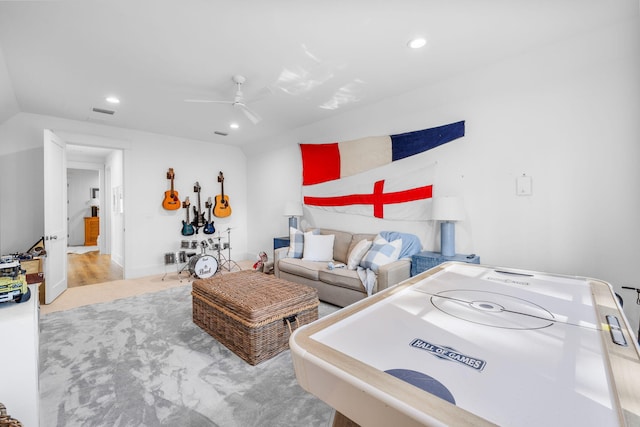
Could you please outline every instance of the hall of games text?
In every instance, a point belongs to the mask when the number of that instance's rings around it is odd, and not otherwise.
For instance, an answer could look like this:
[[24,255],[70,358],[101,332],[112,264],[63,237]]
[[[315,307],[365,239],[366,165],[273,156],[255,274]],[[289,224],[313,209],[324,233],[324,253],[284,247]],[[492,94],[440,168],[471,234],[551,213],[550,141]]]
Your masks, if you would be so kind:
[[417,338],[410,343],[412,347],[427,351],[435,356],[440,358],[457,362],[482,372],[487,363],[483,360],[464,355],[451,348],[436,345]]

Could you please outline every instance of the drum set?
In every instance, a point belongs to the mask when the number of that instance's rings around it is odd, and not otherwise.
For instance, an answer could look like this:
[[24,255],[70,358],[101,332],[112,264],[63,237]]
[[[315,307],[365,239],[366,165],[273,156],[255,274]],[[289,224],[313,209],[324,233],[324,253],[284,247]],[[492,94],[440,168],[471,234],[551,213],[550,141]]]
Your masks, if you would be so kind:
[[[164,254],[165,274],[162,278],[163,281],[167,274],[166,267],[170,265],[176,265],[178,276],[187,271],[189,275],[201,279],[210,278],[222,270],[232,271],[234,268],[241,269],[237,263],[231,259],[231,228],[227,228],[227,242],[222,241],[224,239],[219,232],[217,237],[210,237],[201,241],[195,240],[181,240],[181,251],[175,252],[168,252]],[[200,248],[200,253],[193,252],[189,252],[185,249],[196,249]],[[227,250],[228,257],[224,256],[223,250]],[[213,255],[207,252],[212,251]]]

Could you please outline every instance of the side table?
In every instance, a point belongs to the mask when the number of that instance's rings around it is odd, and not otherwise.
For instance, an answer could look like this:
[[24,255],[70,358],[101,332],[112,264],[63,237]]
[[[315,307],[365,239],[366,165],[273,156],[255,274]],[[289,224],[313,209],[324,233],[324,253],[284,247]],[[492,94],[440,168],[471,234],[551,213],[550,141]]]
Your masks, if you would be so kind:
[[274,240],[274,250],[283,247],[289,247],[290,245],[290,239],[289,235],[284,237],[276,237],[272,240]]
[[480,257],[474,254],[469,255],[459,254],[452,256],[443,256],[441,253],[428,251],[424,251],[412,256],[411,269],[411,275],[412,277],[422,272],[448,261],[455,261],[476,264],[480,264]]

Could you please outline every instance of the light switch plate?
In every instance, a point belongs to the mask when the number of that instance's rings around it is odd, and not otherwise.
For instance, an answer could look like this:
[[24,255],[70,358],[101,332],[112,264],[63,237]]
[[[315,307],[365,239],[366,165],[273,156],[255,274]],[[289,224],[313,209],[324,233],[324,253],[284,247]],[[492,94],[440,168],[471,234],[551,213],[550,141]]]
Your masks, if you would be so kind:
[[524,176],[517,177],[516,187],[517,195],[520,196],[530,196],[532,193],[532,180],[530,176],[522,175]]

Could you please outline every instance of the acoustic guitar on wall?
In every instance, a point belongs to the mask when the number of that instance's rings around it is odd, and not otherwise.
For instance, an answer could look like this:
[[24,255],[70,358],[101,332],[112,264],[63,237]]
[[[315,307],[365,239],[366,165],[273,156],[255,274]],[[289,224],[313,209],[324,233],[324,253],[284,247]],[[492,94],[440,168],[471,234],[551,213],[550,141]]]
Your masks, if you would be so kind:
[[169,210],[175,210],[180,209],[181,203],[178,197],[178,192],[174,188],[174,180],[175,176],[173,168],[169,168],[169,169],[166,175],[171,183],[171,189],[164,192],[164,199],[162,205],[164,209]]
[[224,193],[224,176],[222,171],[220,171],[217,179],[221,184],[221,194],[216,196],[215,195],[214,215],[217,217],[226,217],[230,216],[232,212],[231,208],[229,204],[229,198]]

